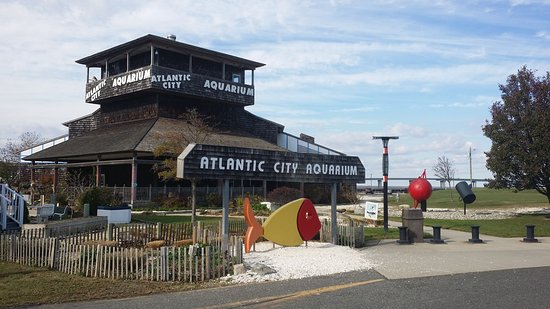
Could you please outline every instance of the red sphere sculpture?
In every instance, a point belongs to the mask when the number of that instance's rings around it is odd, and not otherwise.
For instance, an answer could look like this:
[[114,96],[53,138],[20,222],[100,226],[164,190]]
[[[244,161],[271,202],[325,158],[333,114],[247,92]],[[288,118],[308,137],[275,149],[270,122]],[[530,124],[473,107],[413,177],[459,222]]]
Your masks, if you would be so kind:
[[418,202],[422,202],[427,200],[431,196],[432,192],[432,186],[426,178],[425,169],[423,173],[419,178],[412,181],[409,185],[408,190],[410,195],[414,201],[414,208],[418,207],[417,206]]

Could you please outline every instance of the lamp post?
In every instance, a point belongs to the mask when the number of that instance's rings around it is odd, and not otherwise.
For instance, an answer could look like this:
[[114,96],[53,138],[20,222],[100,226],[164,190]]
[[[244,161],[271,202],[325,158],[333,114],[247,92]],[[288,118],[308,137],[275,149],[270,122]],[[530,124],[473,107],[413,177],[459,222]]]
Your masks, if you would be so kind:
[[390,139],[397,139],[400,137],[394,136],[373,136],[373,139],[381,139],[383,143],[383,163],[382,167],[383,175],[383,203],[384,203],[383,207],[384,217],[384,229],[387,234],[388,231],[388,215],[389,217],[388,210],[388,177],[389,165],[388,148],[388,144]]

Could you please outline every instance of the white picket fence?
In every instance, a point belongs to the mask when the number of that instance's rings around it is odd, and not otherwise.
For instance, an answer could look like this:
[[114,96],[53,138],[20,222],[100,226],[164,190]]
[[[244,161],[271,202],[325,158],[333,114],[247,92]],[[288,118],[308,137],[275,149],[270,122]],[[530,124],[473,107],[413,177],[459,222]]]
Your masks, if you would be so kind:
[[31,238],[15,234],[0,234],[0,260],[32,266],[46,267],[70,274],[78,274],[86,277],[167,281],[201,282],[227,275],[233,265],[242,263],[243,257],[243,249],[242,237],[232,236],[228,245],[228,250],[224,251],[219,241],[197,244],[184,247],[166,246],[158,248],[127,248],[118,246],[116,242],[99,241],[95,244],[78,242],[79,238],[69,238],[47,237]]
[[337,233],[336,231],[337,239],[334,241],[332,238],[332,225],[330,220],[324,220],[321,222],[320,241],[323,242],[327,242],[343,246],[348,246],[354,248],[359,248],[364,246],[364,228],[363,224],[354,221],[349,219],[344,220],[338,220],[337,225]]

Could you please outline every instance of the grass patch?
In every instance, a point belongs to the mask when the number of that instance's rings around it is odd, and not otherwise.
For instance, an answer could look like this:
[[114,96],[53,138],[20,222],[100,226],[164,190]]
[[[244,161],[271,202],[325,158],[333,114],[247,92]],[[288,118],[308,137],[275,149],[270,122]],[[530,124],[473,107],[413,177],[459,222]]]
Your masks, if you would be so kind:
[[[472,190],[476,196],[475,202],[467,206],[468,209],[506,208],[521,207],[550,207],[547,197],[533,190],[516,191],[511,189],[501,189],[475,188]],[[462,209],[463,205],[455,188],[444,190],[437,190],[433,192],[427,203],[428,208],[443,208]],[[396,200],[395,193],[389,201],[392,205],[407,204],[412,206],[414,202],[409,194],[399,194],[399,201]]]
[[0,307],[16,307],[43,304],[52,304],[66,302],[132,297],[151,294],[184,291],[220,285],[220,283],[214,283],[196,284],[176,282],[161,282],[134,280],[123,280],[88,278],[75,275],[71,275],[47,269],[27,266],[1,261],[0,266]]
[[[386,233],[383,227],[369,227],[364,229],[365,242],[387,239],[399,239],[400,237],[398,228],[388,228],[388,232]],[[431,233],[424,233],[424,238],[429,238],[433,237]]]
[[399,239],[399,229],[395,228],[388,228],[388,232],[386,233],[383,227],[374,227],[370,228],[370,227],[364,229],[365,241],[377,240],[388,239]]
[[526,229],[525,225],[530,224],[536,225],[535,230],[535,237],[550,237],[550,219],[543,215],[523,215],[514,218],[494,220],[456,220],[434,219],[424,219],[424,225],[428,226],[435,225],[440,225],[442,228],[467,232],[471,232],[471,225],[480,225],[480,233],[482,234],[500,237],[526,237]]

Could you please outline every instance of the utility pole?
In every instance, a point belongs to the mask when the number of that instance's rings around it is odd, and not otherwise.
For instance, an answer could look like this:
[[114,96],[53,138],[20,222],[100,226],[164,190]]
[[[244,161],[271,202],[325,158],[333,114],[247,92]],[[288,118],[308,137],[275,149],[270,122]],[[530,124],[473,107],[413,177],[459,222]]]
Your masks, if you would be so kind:
[[472,148],[470,145],[469,150],[469,163],[470,179],[470,185],[472,188],[473,184],[472,167]]
[[390,139],[397,139],[400,137],[394,136],[373,136],[373,139],[381,139],[383,143],[383,164],[382,168],[383,172],[383,200],[384,206],[383,210],[384,214],[384,229],[387,234],[388,231],[388,218],[389,214],[388,207],[388,179],[389,163],[389,159],[388,144]]

